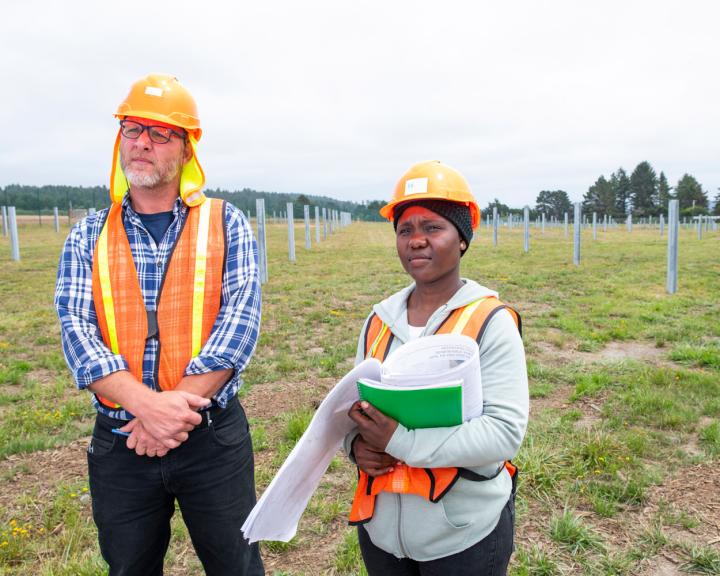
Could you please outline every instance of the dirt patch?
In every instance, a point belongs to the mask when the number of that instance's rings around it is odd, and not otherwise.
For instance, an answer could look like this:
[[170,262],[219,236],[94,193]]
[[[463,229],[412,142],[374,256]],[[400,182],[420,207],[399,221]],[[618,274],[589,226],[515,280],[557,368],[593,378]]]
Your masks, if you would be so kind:
[[647,565],[643,567],[642,571],[638,573],[638,576],[680,576],[686,573],[681,572],[675,561],[661,556],[652,559]]
[[649,343],[624,341],[626,342],[610,342],[600,351],[596,353],[589,353],[585,356],[592,361],[595,356],[598,360],[605,361],[618,362],[623,360],[630,359],[656,362],[663,359],[668,351]]
[[56,490],[57,485],[64,483],[71,483],[87,477],[87,470],[86,451],[91,437],[87,437],[72,442],[68,445],[57,449],[35,452],[31,454],[18,454],[9,456],[0,462],[0,475],[4,480],[3,489],[0,493],[0,507],[10,510],[17,506],[23,497],[31,494],[37,496],[40,501],[46,501],[51,500]]
[[253,418],[265,421],[269,421],[285,413],[292,412],[302,408],[308,408],[315,410],[330,389],[336,384],[335,380],[328,378],[307,382],[278,382],[259,384],[255,384],[242,400],[242,404],[249,418]]
[[672,513],[684,513],[697,520],[697,525],[690,527],[674,526],[671,533],[681,540],[686,539],[698,544],[718,543],[720,538],[720,469],[716,464],[708,463],[689,467],[678,471],[674,477],[651,489],[649,493],[649,504],[641,511],[645,515],[650,515],[660,511],[660,506]]
[[659,348],[650,343],[630,341],[620,342],[610,342],[600,350],[595,352],[585,352],[574,349],[575,343],[564,343],[539,341],[532,344],[533,355],[537,355],[539,361],[544,364],[556,367],[574,363],[578,364],[605,363],[615,363],[627,360],[633,360],[655,364],[672,364],[666,360],[667,350],[663,348]]

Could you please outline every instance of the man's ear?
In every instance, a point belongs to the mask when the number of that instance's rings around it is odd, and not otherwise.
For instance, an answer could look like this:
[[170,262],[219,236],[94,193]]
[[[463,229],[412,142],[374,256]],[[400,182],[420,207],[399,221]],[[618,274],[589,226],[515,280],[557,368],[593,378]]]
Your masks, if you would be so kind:
[[191,159],[193,154],[192,150],[192,146],[187,143],[187,140],[184,144],[183,155],[183,164],[185,164]]

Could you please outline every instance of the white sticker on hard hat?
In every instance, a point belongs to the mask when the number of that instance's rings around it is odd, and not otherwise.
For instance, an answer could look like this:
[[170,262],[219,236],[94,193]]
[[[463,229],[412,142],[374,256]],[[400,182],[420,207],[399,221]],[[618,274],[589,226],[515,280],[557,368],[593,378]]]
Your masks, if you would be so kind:
[[426,177],[420,178],[410,179],[406,181],[404,195],[412,195],[416,194],[427,193],[427,188],[428,178]]
[[163,94],[163,89],[161,88],[151,86],[147,86],[145,89],[145,94],[153,96],[156,96],[161,97]]

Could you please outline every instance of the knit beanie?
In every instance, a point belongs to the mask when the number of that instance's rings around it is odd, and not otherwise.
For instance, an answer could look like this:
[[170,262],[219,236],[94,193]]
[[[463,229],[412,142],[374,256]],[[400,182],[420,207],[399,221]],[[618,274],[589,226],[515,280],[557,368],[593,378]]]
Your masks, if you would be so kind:
[[455,202],[431,199],[406,202],[399,205],[394,208],[393,219],[393,225],[395,230],[397,230],[397,224],[405,210],[413,206],[421,206],[443,217],[452,223],[457,229],[461,238],[465,241],[468,247],[473,237],[472,220],[469,207],[463,204]]

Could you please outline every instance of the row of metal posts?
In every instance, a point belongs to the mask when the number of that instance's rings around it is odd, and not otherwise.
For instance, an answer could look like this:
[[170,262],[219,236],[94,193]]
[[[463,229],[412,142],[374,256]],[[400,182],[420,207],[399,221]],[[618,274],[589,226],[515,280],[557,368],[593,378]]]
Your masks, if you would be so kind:
[[[668,208],[668,241],[666,291],[670,294],[674,294],[677,290],[678,268],[679,206],[679,200],[670,200]],[[581,260],[582,203],[575,203],[573,224],[574,237],[573,264],[579,267]],[[530,226],[529,207],[526,206],[523,211],[524,227],[524,236],[523,247],[525,252],[529,252],[530,236]],[[499,222],[497,211],[497,207],[493,207],[492,224],[492,231],[493,245],[497,247],[497,238]],[[597,213],[592,213],[592,222],[593,239],[597,241]],[[659,217],[660,235],[664,233],[665,222],[663,214]],[[702,238],[702,227],[701,220],[697,219],[698,239]],[[613,220],[605,215],[603,221],[604,230],[607,230],[607,224]],[[567,237],[568,221],[568,215],[566,211],[564,221],[565,233]],[[632,218],[630,215],[627,225],[628,231],[632,231]],[[512,228],[511,217],[508,221],[508,226]],[[541,224],[544,230],[544,215]]]
[[[703,232],[718,231],[718,218],[707,215],[699,215],[691,218],[685,217],[679,222],[679,227],[687,229],[693,227],[697,230],[698,238],[702,238]],[[665,221],[665,214],[660,214],[657,218],[649,217],[635,220],[632,214],[627,214],[625,221],[625,226],[628,232],[632,232],[635,227],[657,228],[662,236],[664,235]],[[607,232],[608,228],[617,228],[618,224],[613,217],[606,214],[599,218],[596,212],[592,213],[592,222],[587,215],[582,216],[582,224],[584,228],[593,228],[594,237],[597,233],[597,226],[602,222],[603,232]],[[504,226],[510,229],[514,228],[520,220],[516,215],[511,213],[500,218],[497,212],[497,207],[493,207],[493,215],[485,217],[485,224],[487,228]],[[531,227],[540,228],[543,234],[546,227],[555,228],[561,226],[560,221],[553,217],[546,219],[545,213],[541,213],[540,217],[530,222]],[[568,237],[569,223],[569,214],[565,211],[563,224],[565,237]]]
[[[671,200],[669,204],[668,225],[668,267],[666,289],[671,294],[677,292],[677,264],[679,225],[679,215],[678,200]],[[256,199],[258,255],[261,282],[266,283],[268,278],[265,208],[264,199]],[[11,258],[16,261],[20,260],[19,242],[15,207],[2,206],[2,230],[4,236],[10,235],[11,245]],[[574,203],[574,239],[573,264],[580,265],[582,217],[582,203]],[[287,214],[289,259],[292,263],[296,260],[295,253],[293,203],[287,203]],[[336,226],[341,227],[351,224],[351,214],[331,209],[330,213],[330,233],[334,231]],[[524,251],[529,252],[530,225],[529,206],[523,209],[524,223]],[[308,251],[311,247],[310,234],[310,206],[304,205],[305,246]],[[493,229],[493,245],[497,246],[499,220],[497,211],[497,207],[493,207],[492,225]],[[705,229],[709,227],[710,218],[699,216],[696,221],[698,239],[702,239],[703,219],[705,222]],[[316,243],[320,243],[320,207],[315,206]],[[328,209],[323,207],[323,237],[327,239],[328,227]],[[60,231],[58,207],[54,207],[54,225],[56,233]],[[597,215],[593,212],[592,217],[593,240],[597,240]],[[663,235],[665,226],[664,215],[659,216],[660,235]],[[628,215],[627,224],[628,231],[632,231],[632,215]],[[605,215],[603,221],[605,230],[612,219]],[[564,221],[566,237],[568,226],[568,215],[566,211]],[[541,225],[544,232],[545,218],[543,213]],[[712,220],[713,230],[717,229],[716,221]],[[94,213],[95,209],[90,207],[88,214]],[[512,227],[512,217],[508,221],[508,226]]]
[[[314,206],[315,228],[315,238],[316,244],[320,244],[320,234],[322,229],[323,239],[327,239],[328,232],[332,233],[341,227],[347,226],[352,223],[352,218],[350,213]],[[258,256],[261,283],[266,283],[268,279],[267,246],[265,203],[264,199],[258,198],[256,202],[256,212]],[[293,203],[287,203],[285,217],[287,221],[288,235],[288,255],[290,263],[296,261],[295,245],[294,212]],[[311,250],[310,213],[310,205],[303,205],[303,212],[305,239],[305,250]],[[277,215],[272,216],[277,223]]]

